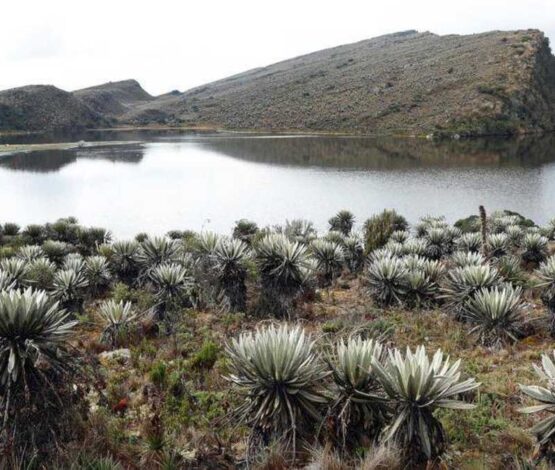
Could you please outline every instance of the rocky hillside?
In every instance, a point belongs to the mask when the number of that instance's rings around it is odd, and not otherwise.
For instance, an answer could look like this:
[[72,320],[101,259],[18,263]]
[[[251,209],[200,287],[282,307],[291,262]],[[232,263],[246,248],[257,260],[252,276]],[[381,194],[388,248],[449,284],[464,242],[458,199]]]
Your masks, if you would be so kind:
[[[79,107],[84,113],[115,125],[138,125],[161,124],[214,127],[236,129],[318,131],[374,134],[435,135],[480,135],[517,133],[555,129],[555,59],[543,34],[536,30],[493,32],[465,36],[455,35],[440,36],[427,32],[407,31],[328,49],[249,71],[181,93],[176,91],[157,97],[149,96],[135,80],[112,83],[73,92],[72,109]],[[0,93],[0,128],[35,129],[32,117],[37,114],[33,100],[20,102],[26,106],[3,101],[2,96],[18,93],[12,90]],[[60,116],[67,115],[60,100],[50,106],[59,112],[41,116],[44,128],[59,127]],[[89,127],[91,119],[83,119],[80,124]]]
[[108,117],[115,118],[123,115],[138,106],[152,101],[154,98],[145,91],[136,80],[124,80],[126,81],[112,82],[79,90],[73,92],[73,95],[85,103],[93,110]]
[[52,86],[38,85],[33,85],[2,91],[0,91],[0,130],[36,131],[56,129],[61,130],[70,130],[84,128],[98,127],[106,124],[105,118],[100,114],[96,112],[72,94]]
[[509,32],[494,32],[465,36],[452,35],[446,36],[410,31],[380,37],[317,52],[247,72],[191,90],[169,102],[153,101],[132,111],[123,118],[131,122],[144,123],[155,110],[164,112],[187,124],[202,124],[232,128],[283,129],[416,134],[435,132],[452,132],[478,134],[502,133],[555,128],[555,59],[542,32],[534,30]]

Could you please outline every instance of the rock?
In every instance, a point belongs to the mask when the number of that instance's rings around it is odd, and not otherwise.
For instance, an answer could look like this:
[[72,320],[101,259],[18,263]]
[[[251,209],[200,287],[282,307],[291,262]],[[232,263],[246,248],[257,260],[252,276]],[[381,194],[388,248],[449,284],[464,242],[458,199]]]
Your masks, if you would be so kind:
[[131,355],[130,350],[126,348],[119,349],[110,351],[106,351],[99,354],[98,357],[101,363],[106,363],[115,361],[126,362],[130,359]]

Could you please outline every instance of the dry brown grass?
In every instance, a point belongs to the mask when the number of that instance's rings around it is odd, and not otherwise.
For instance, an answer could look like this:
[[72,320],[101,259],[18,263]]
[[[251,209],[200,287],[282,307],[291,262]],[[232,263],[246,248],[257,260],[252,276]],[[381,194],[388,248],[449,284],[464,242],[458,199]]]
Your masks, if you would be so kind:
[[[366,294],[358,279],[341,280],[344,285],[322,293],[299,313],[299,321],[312,333],[322,337],[322,344],[356,333],[378,336],[389,346],[403,347],[424,344],[430,352],[440,347],[455,359],[462,359],[462,372],[476,378],[482,385],[474,397],[477,407],[470,411],[440,411],[439,416],[449,436],[451,446],[441,465],[455,469],[511,468],[514,456],[528,457],[532,454],[534,442],[527,430],[539,417],[520,414],[517,408],[530,403],[519,391],[518,384],[535,382],[532,364],[554,347],[553,341],[541,321],[536,324],[533,334],[514,345],[498,350],[479,347],[467,332],[467,326],[441,310],[415,311],[376,308]],[[166,402],[171,402],[176,392],[188,408],[167,408],[163,417],[169,430],[168,438],[172,445],[195,462],[201,459],[228,464],[244,459],[246,430],[236,428],[226,417],[238,399],[223,377],[227,370],[224,356],[221,350],[214,366],[206,370],[192,370],[188,365],[207,338],[220,346],[242,330],[255,328],[263,320],[245,315],[184,311],[182,326],[176,338],[161,336],[149,337],[131,346],[132,356],[128,362],[115,362],[101,366],[99,370],[105,381],[104,394],[109,415],[103,426],[104,435],[90,438],[101,448],[121,456],[124,461],[139,461],[145,421],[148,417],[148,398],[145,391],[152,386],[151,373],[159,362],[166,364],[168,376],[182,373],[182,389],[177,390],[175,384],[164,392]],[[378,447],[367,452],[364,460],[347,462],[329,449],[322,449],[314,455],[308,468],[312,470],[375,469],[399,469],[396,450]],[[94,353],[100,329],[93,321],[82,327],[80,341],[84,349]],[[264,455],[257,468],[270,470],[288,468],[282,452],[274,449]],[[529,316],[542,318],[546,313],[538,299],[532,296]],[[128,398],[128,408],[120,415],[109,411],[122,398]],[[215,404],[209,406],[201,402],[211,396],[217,397]]]

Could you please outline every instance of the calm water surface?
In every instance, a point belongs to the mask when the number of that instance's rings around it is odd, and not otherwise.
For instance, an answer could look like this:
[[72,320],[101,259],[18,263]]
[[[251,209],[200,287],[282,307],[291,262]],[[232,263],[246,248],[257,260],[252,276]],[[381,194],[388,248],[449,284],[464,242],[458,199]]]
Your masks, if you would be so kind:
[[[490,210],[506,208],[521,212],[541,224],[555,216],[555,140],[553,136],[532,139],[437,143],[400,139],[378,140],[368,138],[264,136],[157,133],[123,133],[86,134],[86,140],[141,140],[140,144],[86,148],[68,151],[46,151],[0,157],[0,221],[13,221],[21,224],[42,223],[73,214],[85,225],[98,225],[110,228],[117,237],[128,237],[140,232],[163,233],[171,229],[206,229],[227,233],[238,218],[249,218],[261,225],[283,223],[286,219],[309,218],[323,231],[329,217],[339,210],[348,207],[360,221],[385,208],[395,208],[411,221],[428,214],[443,214],[452,222],[477,211],[478,205],[483,204]],[[54,141],[57,137],[34,138]]]

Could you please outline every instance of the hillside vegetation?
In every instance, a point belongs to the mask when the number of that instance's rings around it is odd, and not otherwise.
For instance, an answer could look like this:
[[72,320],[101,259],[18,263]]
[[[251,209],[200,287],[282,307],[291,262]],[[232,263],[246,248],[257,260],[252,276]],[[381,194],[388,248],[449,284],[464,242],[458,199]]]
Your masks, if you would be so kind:
[[0,402],[4,416],[0,432],[1,468],[121,469],[298,469],[313,470],[444,469],[548,469],[554,464],[555,367],[552,353],[555,330],[555,220],[543,228],[513,212],[475,215],[449,226],[442,217],[426,217],[412,227],[393,210],[373,215],[357,231],[353,214],[343,210],[329,220],[329,231],[318,235],[309,221],[295,219],[281,226],[261,228],[246,220],[237,221],[231,236],[175,230],[162,237],[139,235],[133,240],[112,240],[107,229],[82,227],[73,217],[42,225],[1,224],[0,235]]
[[[312,131],[379,134],[426,135],[478,135],[522,133],[555,129],[555,59],[543,34],[538,30],[502,31],[470,35],[438,35],[427,32],[405,31],[320,51],[252,70],[180,93],[176,91],[156,97],[151,96],[134,80],[110,83],[73,92],[65,101],[42,93],[51,89],[34,87],[35,94],[22,94],[20,89],[0,91],[0,129],[55,129],[69,125],[88,127],[103,125],[162,125],[282,131]],[[80,115],[73,114],[78,100],[88,111]],[[49,108],[36,105],[47,100]],[[73,116],[64,121],[59,116]]]
[[446,36],[408,31],[317,52],[247,72],[191,90],[176,98],[170,103],[150,103],[133,111],[123,119],[140,123],[153,109],[160,109],[188,124],[203,124],[233,128],[318,130],[372,133],[389,133],[418,134],[444,131],[477,134],[502,133],[555,128],[555,60],[543,35],[537,31],[495,32],[465,36],[452,35]]

